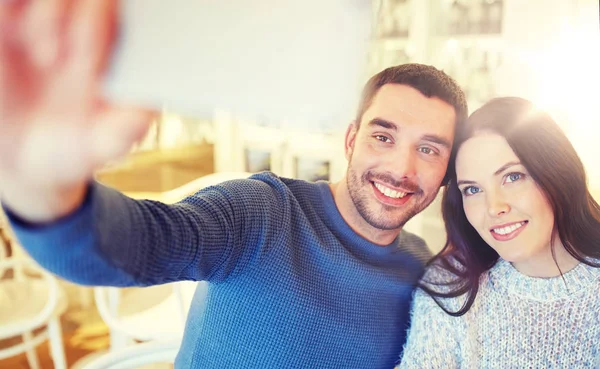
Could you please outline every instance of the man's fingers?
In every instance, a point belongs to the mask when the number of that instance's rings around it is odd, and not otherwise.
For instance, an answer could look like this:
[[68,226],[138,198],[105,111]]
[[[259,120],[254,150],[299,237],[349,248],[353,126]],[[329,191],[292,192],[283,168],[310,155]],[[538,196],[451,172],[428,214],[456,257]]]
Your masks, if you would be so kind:
[[8,121],[8,115],[14,104],[12,100],[16,98],[14,95],[15,86],[22,86],[22,70],[24,62],[23,58],[24,54],[21,41],[21,26],[27,6],[28,1],[22,0],[10,0],[6,1],[0,1],[0,125]]
[[73,6],[73,15],[69,25],[68,34],[69,44],[69,60],[72,64],[68,66],[78,73],[82,73],[82,77],[97,77],[103,70],[106,63],[110,56],[115,32],[117,12],[117,2],[114,0],[77,0]]
[[152,111],[129,107],[110,107],[105,109],[97,118],[89,134],[90,150],[91,160],[96,168],[105,164],[109,161],[116,159],[123,156],[129,152],[133,144],[143,138],[157,113]]
[[51,68],[56,65],[65,50],[66,46],[65,32],[70,14],[69,13],[70,5],[74,0],[38,0],[31,1],[26,13],[23,32],[23,39],[29,50],[31,64],[44,70]]
[[69,112],[83,123],[87,121],[86,114],[91,114],[100,92],[101,77],[103,65],[108,58],[111,50],[116,14],[116,0],[67,0],[69,9],[64,38],[66,44],[64,58],[59,70],[49,70],[47,74],[48,79],[46,85],[44,105],[49,109]]
[[14,22],[19,20],[20,16],[27,7],[30,2],[29,0],[2,0],[0,3],[0,31],[4,32],[14,26]]

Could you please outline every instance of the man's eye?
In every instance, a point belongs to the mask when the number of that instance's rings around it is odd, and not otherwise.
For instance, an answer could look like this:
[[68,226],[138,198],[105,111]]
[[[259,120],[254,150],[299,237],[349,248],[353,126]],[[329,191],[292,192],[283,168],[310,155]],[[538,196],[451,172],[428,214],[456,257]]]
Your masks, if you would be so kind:
[[418,151],[427,155],[434,155],[436,153],[432,148],[426,147],[422,147],[418,148]]
[[388,137],[383,135],[377,135],[375,136],[374,136],[377,140],[386,143],[390,143],[391,141],[392,140]]

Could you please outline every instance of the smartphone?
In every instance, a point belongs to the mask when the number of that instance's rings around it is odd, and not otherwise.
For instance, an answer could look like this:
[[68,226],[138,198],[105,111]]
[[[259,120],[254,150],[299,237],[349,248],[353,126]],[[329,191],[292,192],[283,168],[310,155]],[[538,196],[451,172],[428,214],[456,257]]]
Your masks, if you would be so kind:
[[267,116],[271,119],[333,119],[341,113],[353,112],[365,72],[372,19],[371,0],[268,0],[254,1],[232,0],[204,0],[200,1],[178,0],[124,0],[120,2],[121,9],[119,38],[106,79],[105,90],[108,97],[122,102],[139,104],[191,115],[210,116],[217,109],[242,113],[248,116]]

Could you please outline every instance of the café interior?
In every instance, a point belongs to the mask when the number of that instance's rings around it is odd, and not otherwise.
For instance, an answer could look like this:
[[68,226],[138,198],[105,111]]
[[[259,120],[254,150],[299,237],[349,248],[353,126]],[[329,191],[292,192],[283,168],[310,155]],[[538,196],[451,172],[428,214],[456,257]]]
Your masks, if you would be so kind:
[[[311,0],[300,2],[280,0],[204,2],[133,0],[124,5],[125,22],[119,62],[106,85],[111,93],[151,102],[160,112],[145,135],[123,159],[110,163],[96,173],[96,180],[133,198],[174,203],[206,186],[264,171],[309,181],[339,181],[345,174],[344,133],[355,112],[361,86],[372,75],[389,66],[413,62],[433,65],[451,75],[466,92],[470,112],[495,96],[515,95],[525,97],[555,117],[577,150],[586,167],[589,185],[596,200],[600,200],[600,167],[594,163],[600,155],[600,119],[597,90],[600,79],[600,39],[598,0]],[[202,282],[181,282],[145,288],[82,287],[50,274],[35,264],[19,244],[4,216],[0,222],[0,368],[23,369],[110,368],[96,363],[109,357],[120,362],[153,355],[153,359],[126,367],[170,368],[193,293],[207,288]],[[433,254],[441,249],[446,239],[438,198],[424,211],[408,222],[406,229],[424,238]],[[168,345],[151,346],[135,351],[137,345],[167,340]]]

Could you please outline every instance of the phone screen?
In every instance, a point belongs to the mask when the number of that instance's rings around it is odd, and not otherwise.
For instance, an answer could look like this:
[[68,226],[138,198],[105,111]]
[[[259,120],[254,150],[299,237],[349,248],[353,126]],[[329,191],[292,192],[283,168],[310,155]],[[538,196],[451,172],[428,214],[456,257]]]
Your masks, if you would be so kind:
[[188,1],[184,0],[127,0],[121,2],[121,24],[119,41],[106,82],[107,96],[126,102],[138,103],[194,115],[210,116],[217,109],[275,120],[291,118],[310,121],[331,120],[354,111],[364,77],[372,17],[371,1],[353,0],[263,0],[259,1],[221,0]]

